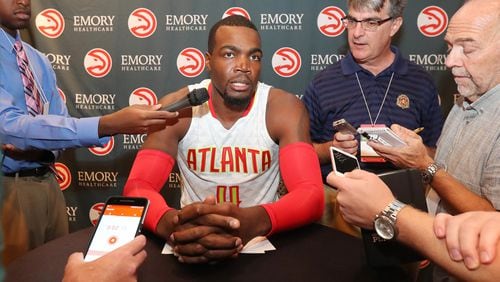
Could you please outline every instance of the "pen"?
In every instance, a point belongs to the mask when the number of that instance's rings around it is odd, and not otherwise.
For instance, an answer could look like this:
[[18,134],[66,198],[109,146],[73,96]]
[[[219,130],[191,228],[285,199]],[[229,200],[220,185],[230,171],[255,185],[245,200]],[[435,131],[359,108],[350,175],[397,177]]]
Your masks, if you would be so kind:
[[424,127],[421,127],[417,128],[414,130],[413,131],[417,134],[418,134],[424,130]]
[[362,136],[369,140],[375,140],[378,139],[372,136],[366,132],[365,133],[364,131],[360,133]]

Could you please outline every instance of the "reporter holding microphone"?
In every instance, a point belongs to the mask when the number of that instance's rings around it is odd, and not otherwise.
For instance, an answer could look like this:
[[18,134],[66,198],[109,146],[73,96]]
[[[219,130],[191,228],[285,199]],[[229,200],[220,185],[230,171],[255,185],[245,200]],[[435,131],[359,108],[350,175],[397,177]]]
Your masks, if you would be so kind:
[[55,74],[48,60],[44,55],[22,40],[18,30],[28,27],[31,16],[31,0],[8,0],[0,2],[0,132],[4,154],[2,161],[3,185],[2,217],[5,247],[1,255],[6,264],[30,250],[48,241],[68,233],[68,224],[65,201],[51,167],[62,149],[105,145],[112,135],[143,133],[165,127],[169,119],[178,116],[175,112],[159,111],[161,105],[147,106],[131,106],[100,117],[73,118],[69,116],[65,105],[58,93]]

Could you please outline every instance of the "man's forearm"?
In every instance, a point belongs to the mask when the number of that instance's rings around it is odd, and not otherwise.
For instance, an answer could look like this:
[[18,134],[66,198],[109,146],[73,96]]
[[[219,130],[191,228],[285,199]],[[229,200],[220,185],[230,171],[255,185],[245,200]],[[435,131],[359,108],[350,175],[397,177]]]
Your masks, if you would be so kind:
[[453,209],[452,213],[461,213],[469,211],[494,211],[495,209],[491,203],[486,199],[474,193],[444,170],[438,170],[431,183],[431,185],[441,198],[443,200]]
[[399,232],[398,240],[407,245],[415,249],[435,263],[443,268],[451,274],[461,279],[468,281],[497,281],[500,276],[500,260],[497,259],[488,265],[482,265],[477,269],[473,271],[467,269],[463,262],[454,262],[449,256],[444,240],[440,240],[434,235],[433,226],[433,218],[427,214],[411,207],[407,206],[398,214],[397,225]]
[[241,235],[244,244],[255,237],[260,236],[264,236],[268,234],[271,230],[272,226],[269,216],[264,208],[260,206],[253,206],[255,207],[244,208],[242,209],[241,218],[239,218],[241,225]]
[[321,165],[322,164],[326,164],[331,162],[331,160],[329,150],[330,145],[331,147],[331,142],[326,142],[324,143],[313,143],[313,146],[319,159]]

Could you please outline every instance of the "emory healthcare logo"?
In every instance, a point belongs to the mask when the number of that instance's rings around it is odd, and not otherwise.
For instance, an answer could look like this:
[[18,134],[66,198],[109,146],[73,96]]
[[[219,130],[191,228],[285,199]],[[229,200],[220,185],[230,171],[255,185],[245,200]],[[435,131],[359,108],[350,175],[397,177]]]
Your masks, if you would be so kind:
[[136,89],[130,94],[129,99],[129,105],[156,105],[158,102],[156,94],[150,89],[145,87],[141,87]]
[[93,226],[95,226],[97,223],[105,205],[105,203],[100,202],[98,203],[94,203],[96,204],[92,205],[89,211],[89,219]]
[[184,49],[180,52],[177,58],[177,67],[179,72],[183,75],[187,77],[195,77],[202,73],[205,67],[205,59],[203,53],[199,50],[195,48],[189,48]]
[[54,9],[45,9],[39,13],[36,17],[35,24],[39,32],[43,35],[49,38],[57,38],[63,33],[65,26],[65,22],[63,17],[61,13]]
[[157,27],[157,20],[155,14],[151,10],[144,8],[138,8],[131,13],[128,19],[128,27],[130,32],[135,36],[139,38],[146,38],[152,35],[155,31]]
[[97,78],[101,78],[107,75],[110,71],[112,67],[112,59],[109,53],[105,50],[101,48],[94,48],[87,53],[84,58],[84,67],[88,74],[92,76]]
[[448,17],[446,12],[442,8],[435,6],[428,6],[421,11],[418,16],[417,21],[417,25],[420,32],[424,35],[428,37],[434,37],[439,35],[444,32],[448,24]]
[[343,10],[335,6],[328,6],[322,10],[319,14],[317,18],[317,26],[320,32],[324,35],[330,37],[335,37],[341,34],[345,29],[344,24],[343,26],[341,19],[346,16]]
[[110,137],[110,139],[106,144],[101,147],[94,146],[87,149],[91,152],[91,153],[97,156],[103,156],[108,154],[113,150],[114,146],[114,137]]
[[122,145],[123,143],[123,149],[128,150],[136,150],[140,149],[144,141],[147,134],[123,134],[123,140]]
[[68,221],[71,222],[76,222],[77,216],[78,207],[76,206],[66,206],[66,212],[68,217]]
[[283,77],[291,77],[295,75],[300,70],[301,66],[301,58],[299,53],[295,49],[288,47],[284,47],[279,49],[273,54],[272,61],[272,66],[275,72],[279,75]]
[[238,7],[231,7],[225,11],[222,17],[223,18],[225,18],[232,15],[240,15],[245,17],[250,20],[251,20],[250,14],[244,8]]
[[71,55],[60,54],[52,53],[47,53],[43,54],[45,55],[54,70],[60,70],[69,71],[70,67],[70,63]]
[[68,167],[62,163],[58,162],[57,161],[54,165],[56,174],[56,178],[60,186],[60,189],[63,191],[69,187],[71,183],[72,179],[70,171]]

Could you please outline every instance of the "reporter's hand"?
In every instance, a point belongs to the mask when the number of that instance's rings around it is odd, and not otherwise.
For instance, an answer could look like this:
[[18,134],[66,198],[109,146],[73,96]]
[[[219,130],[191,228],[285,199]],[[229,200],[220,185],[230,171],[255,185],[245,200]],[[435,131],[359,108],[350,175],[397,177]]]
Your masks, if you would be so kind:
[[450,258],[455,261],[464,261],[465,266],[472,270],[478,268],[480,264],[488,264],[492,262],[496,256],[497,245],[500,241],[500,212],[486,212],[478,211],[476,212],[468,212],[454,216],[447,214],[441,213],[437,215],[434,221],[434,233],[440,239],[445,239]]
[[144,261],[147,255],[144,249],[146,243],[146,239],[143,235],[139,235],[132,241],[103,256],[96,260],[91,262],[84,262],[84,258],[81,252],[71,254],[65,268],[63,282],[72,282],[87,281],[98,282],[102,281],[109,282],[120,282],[137,281],[137,270]]
[[405,168],[409,168],[426,169],[434,160],[428,155],[427,150],[420,136],[414,132],[394,123],[391,128],[408,146],[396,147],[386,146],[373,141],[368,141],[368,145],[372,147],[378,154],[392,162],[398,167]]
[[340,149],[353,155],[356,155],[358,151],[358,141],[353,134],[345,134],[340,132],[336,132],[333,137],[332,144],[333,146]]
[[99,127],[98,131],[99,137],[110,136],[118,134],[143,134],[153,130],[157,130],[165,127],[169,122],[173,122],[172,119],[178,116],[178,112],[174,112],[160,111],[161,104],[151,106],[147,105],[134,105],[127,107],[115,112],[101,117],[99,121]]
[[332,172],[327,176],[327,182],[334,187],[338,189],[337,200],[341,212],[343,217],[347,222],[366,229],[373,229],[373,221],[376,215],[380,212],[390,203],[394,200],[393,194],[383,181],[377,175],[365,171],[356,169],[356,170],[344,174],[344,176],[339,176]]

